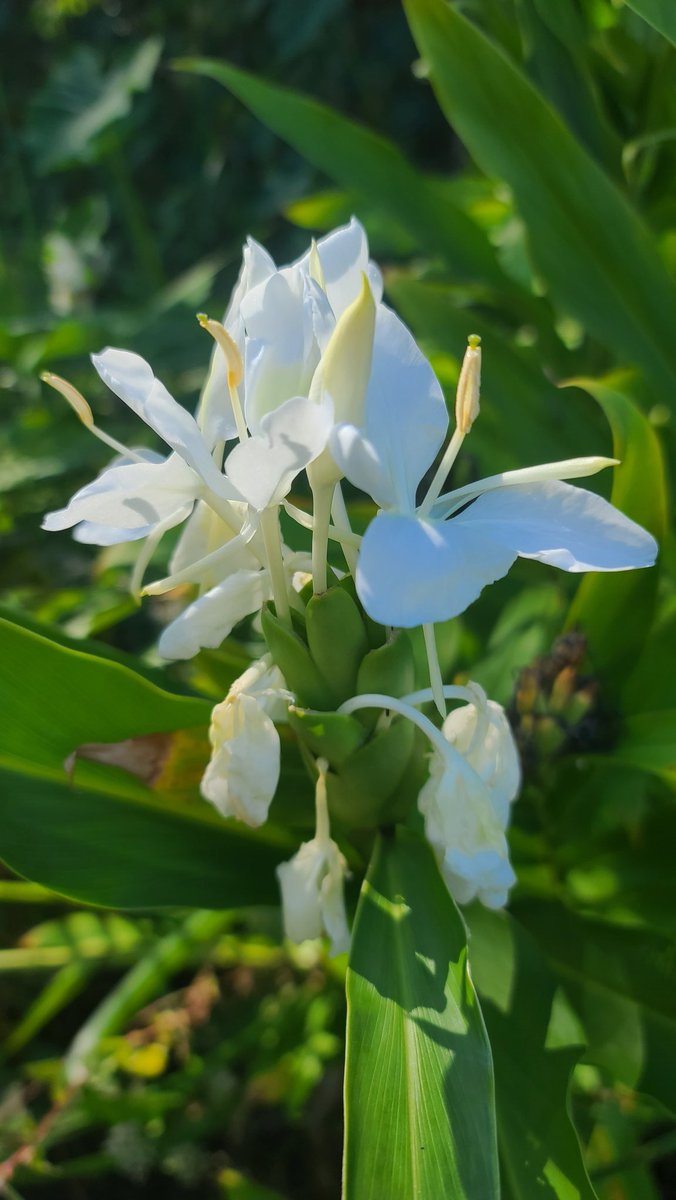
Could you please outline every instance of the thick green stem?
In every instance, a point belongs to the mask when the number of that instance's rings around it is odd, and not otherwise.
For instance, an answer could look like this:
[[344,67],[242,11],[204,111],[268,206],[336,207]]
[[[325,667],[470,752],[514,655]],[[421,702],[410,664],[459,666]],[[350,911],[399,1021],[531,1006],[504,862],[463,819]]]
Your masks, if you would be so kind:
[[283,563],[281,538],[277,507],[270,507],[260,513],[260,525],[266,552],[268,569],[270,574],[275,608],[278,619],[287,625],[291,626],[291,617],[285,572]]
[[318,484],[312,487],[313,505],[312,571],[313,581],[313,590],[315,595],[321,594],[327,591],[328,535],[335,482]]

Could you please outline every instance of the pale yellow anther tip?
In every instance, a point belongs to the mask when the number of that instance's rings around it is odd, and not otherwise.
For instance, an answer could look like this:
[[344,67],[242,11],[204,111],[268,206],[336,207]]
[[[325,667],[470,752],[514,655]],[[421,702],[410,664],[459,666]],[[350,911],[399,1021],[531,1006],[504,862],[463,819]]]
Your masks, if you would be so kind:
[[195,315],[201,327],[205,329],[214,339],[220,347],[225,357],[228,371],[228,383],[230,387],[237,387],[243,379],[243,364],[241,355],[237,346],[232,338],[220,322],[209,317],[203,313],[199,313]]
[[457,387],[455,412],[458,432],[464,436],[468,433],[479,414],[480,406],[481,354],[480,344],[482,339],[476,333],[468,336],[468,345],[463,360]]
[[90,429],[95,425],[92,411],[88,403],[78,390],[68,381],[49,371],[43,371],[40,375],[40,379],[64,397],[83,424]]

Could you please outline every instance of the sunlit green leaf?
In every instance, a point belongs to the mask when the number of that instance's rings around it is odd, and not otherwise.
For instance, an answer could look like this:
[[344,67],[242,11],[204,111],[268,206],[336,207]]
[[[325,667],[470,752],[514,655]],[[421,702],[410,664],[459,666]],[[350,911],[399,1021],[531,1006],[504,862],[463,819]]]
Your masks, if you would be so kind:
[[118,743],[130,738],[193,728],[204,738],[210,710],[208,701],[167,693],[119,664],[62,647],[7,621],[0,621],[0,692],[3,696],[3,720],[0,726],[0,826],[0,855],[15,871],[60,893],[111,906],[191,905],[218,908],[260,902],[275,901],[274,865],[285,855],[284,841],[269,828],[263,836],[238,823],[224,821],[196,795],[190,800],[150,789],[125,771],[86,761],[77,765],[71,782],[64,761],[84,743]]
[[464,213],[450,202],[441,185],[412,168],[397,147],[381,136],[339,115],[320,102],[269,83],[228,64],[206,59],[184,59],[176,66],[215,79],[235,94],[261,120],[331,178],[357,195],[380,205],[434,255],[442,255],[462,278],[504,285],[505,281],[486,236]]
[[[579,626],[588,639],[590,654],[595,668],[614,681],[626,678],[628,668],[645,644],[651,625],[656,601],[659,567],[618,574],[589,573],[581,582],[568,615],[568,626]],[[612,503],[660,540],[666,530],[667,508],[665,468],[658,439],[649,422],[628,396],[608,383],[592,380],[574,380],[575,385],[582,387],[595,397],[605,413],[613,432],[613,454],[621,464],[613,469]]]
[[580,1054],[580,1046],[549,1046],[548,1040],[556,982],[534,945],[517,923],[504,914],[497,914],[476,905],[468,912],[470,931],[470,960],[474,979],[479,992],[491,1042],[495,1067],[499,1146],[503,1177],[512,1200],[532,1200],[541,1194],[551,1200],[594,1200],[595,1195],[583,1164],[580,1146],[568,1110],[569,1076]]
[[456,9],[441,0],[403,0],[414,36],[430,69],[432,82],[443,110],[480,168],[510,185],[525,222],[534,259],[554,298],[597,338],[623,358],[638,363],[661,390],[667,403],[673,403],[673,377],[676,364],[673,329],[676,324],[676,289],[665,271],[650,235],[623,195],[575,140],[565,125],[506,55]]
[[585,919],[554,904],[519,906],[516,913],[537,938],[544,953],[567,992],[583,1024],[588,1042],[587,1057],[629,1086],[651,1094],[676,1111],[676,1010],[673,1002],[676,986],[676,963],[673,940],[639,929],[616,927]]
[[491,1055],[479,1007],[468,975],[464,925],[440,877],[431,849],[416,836],[402,830],[379,837],[359,903],[348,975],[348,1040],[346,1082],[345,1200],[441,1200],[497,1200],[498,1189]]
[[125,64],[104,74],[99,56],[93,46],[81,44],[74,47],[69,57],[61,60],[41,91],[36,94],[31,108],[28,140],[33,152],[37,169],[44,173],[74,162],[88,162],[96,157],[97,139],[111,126],[129,113],[134,93],[147,89],[155,72],[161,51],[161,42],[154,37],[139,44]]
[[625,0],[625,3],[642,17],[676,46],[676,10],[671,0]]

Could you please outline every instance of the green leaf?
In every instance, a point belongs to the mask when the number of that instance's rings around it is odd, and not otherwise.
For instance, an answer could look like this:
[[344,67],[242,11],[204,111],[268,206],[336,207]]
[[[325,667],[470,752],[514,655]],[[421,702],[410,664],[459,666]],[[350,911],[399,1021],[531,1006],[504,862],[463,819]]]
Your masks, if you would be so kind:
[[594,1200],[595,1195],[584,1167],[580,1147],[568,1110],[569,1077],[582,1048],[565,1045],[549,1046],[548,1040],[556,983],[534,943],[507,914],[497,914],[475,904],[467,913],[470,930],[470,960],[474,979],[480,995],[494,1058],[499,1142],[502,1174],[512,1200],[529,1200],[541,1196],[551,1200]]
[[[605,676],[620,682],[626,677],[628,663],[633,663],[645,644],[652,622],[657,594],[658,569],[654,567],[618,574],[590,573],[581,581],[568,616],[567,625],[580,627],[586,635],[593,664]],[[652,426],[627,395],[606,383],[598,380],[579,379],[570,382],[587,391],[598,401],[610,424],[613,435],[613,454],[621,463],[613,469],[612,504],[660,539],[664,537],[667,521],[667,503],[665,470],[660,445]]]
[[78,763],[70,783],[63,761],[84,743],[114,743],[142,735],[194,728],[204,740],[211,705],[202,699],[171,695],[119,664],[60,646],[30,631],[0,619],[0,693],[3,697],[3,719],[0,725],[0,855],[14,871],[61,894],[115,907],[195,906],[219,908],[276,901],[274,866],[288,852],[284,837],[270,827],[258,834],[235,822],[226,822],[196,795],[188,801],[150,789],[128,773],[91,762]]
[[625,0],[624,2],[676,46],[676,10],[672,0]]
[[626,718],[623,724],[622,735],[610,755],[611,759],[624,765],[637,767],[644,771],[656,774],[668,782],[676,783],[676,710],[664,710],[651,713],[642,713]]
[[676,1010],[673,1003],[676,986],[676,962],[673,939],[641,929],[624,928],[588,920],[554,904],[520,905],[516,913],[537,939],[557,978],[561,981],[583,1025],[588,1043],[586,1057],[632,1088],[649,1093],[676,1112]]
[[467,448],[477,457],[480,469],[487,474],[494,472],[498,463],[501,470],[589,453],[584,435],[583,410],[576,397],[564,398],[544,373],[534,354],[510,343],[501,330],[480,312],[470,311],[454,297],[453,289],[446,285],[409,278],[400,273],[388,277],[388,292],[417,337],[431,343],[431,347],[453,357],[459,366],[470,332],[482,337],[482,407]]
[[555,112],[509,58],[455,8],[440,0],[403,0],[414,38],[431,71],[431,79],[442,109],[478,165],[489,175],[497,176],[510,186],[527,227],[534,260],[559,305],[574,315],[597,338],[623,359],[638,363],[671,402],[676,356],[673,330],[676,325],[676,293],[648,231],[622,194],[579,144]]
[[337,114],[326,106],[310,98],[259,79],[228,64],[208,59],[183,59],[174,64],[179,68],[211,78],[224,85],[264,123],[297,150],[302,156],[356,196],[377,204],[433,254],[444,256],[459,278],[505,286],[506,280],[488,240],[476,224],[450,201],[441,184],[415,171],[396,147],[380,135]]
[[496,1200],[499,1196],[491,1055],[478,1003],[468,974],[465,926],[441,879],[430,847],[416,836],[401,829],[379,837],[357,911],[347,983],[348,1006],[346,1088],[345,1200],[480,1200]]
[[69,57],[59,63],[43,88],[37,93],[31,107],[28,141],[33,151],[37,171],[44,173],[76,163],[96,160],[100,136],[114,124],[130,113],[133,94],[149,87],[159,60],[162,44],[158,38],[150,38],[138,45],[125,64],[103,73],[98,52],[91,46],[83,44],[74,47]]

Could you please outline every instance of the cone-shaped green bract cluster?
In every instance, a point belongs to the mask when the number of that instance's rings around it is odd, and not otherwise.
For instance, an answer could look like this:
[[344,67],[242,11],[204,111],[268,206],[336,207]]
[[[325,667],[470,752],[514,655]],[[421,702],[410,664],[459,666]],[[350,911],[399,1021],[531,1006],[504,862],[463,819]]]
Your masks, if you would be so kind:
[[352,580],[343,581],[319,595],[310,595],[303,612],[293,611],[293,628],[280,622],[271,604],[263,610],[262,627],[271,655],[297,699],[289,711],[289,724],[311,755],[325,758],[331,767],[327,779],[329,805],[332,816],[347,828],[371,828],[401,820],[415,801],[424,769],[423,749],[411,723],[396,715],[390,716],[375,708],[348,715],[336,711],[349,697],[369,692],[401,697],[415,688],[415,667],[411,641],[404,630],[390,634],[366,616],[354,592]]

